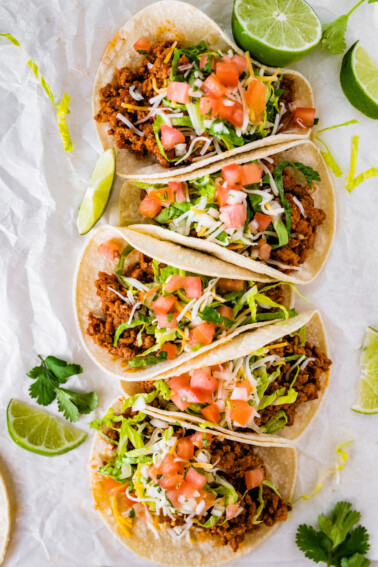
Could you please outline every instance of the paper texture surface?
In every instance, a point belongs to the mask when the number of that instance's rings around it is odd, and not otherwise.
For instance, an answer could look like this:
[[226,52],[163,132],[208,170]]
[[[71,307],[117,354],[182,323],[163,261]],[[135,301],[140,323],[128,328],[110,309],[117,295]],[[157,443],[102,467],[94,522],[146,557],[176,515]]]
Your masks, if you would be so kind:
[[[102,412],[118,393],[118,384],[107,379],[84,352],[75,329],[72,302],[72,283],[75,266],[85,240],[76,230],[76,213],[101,148],[95,133],[91,107],[91,93],[95,75],[103,50],[121,25],[149,1],[113,0],[0,0],[0,32],[11,32],[22,44],[23,50],[0,38],[0,157],[0,331],[2,372],[0,396],[0,465],[10,491],[14,519],[11,540],[4,564],[10,567],[79,566],[141,566],[146,563],[122,548],[104,526],[93,508],[86,468],[92,433],[81,447],[61,457],[47,458],[23,451],[12,442],[7,433],[5,411],[10,397],[30,401],[27,391],[31,381],[24,374],[37,363],[37,354],[52,354],[83,365],[85,374],[68,382],[70,386],[99,392],[99,410],[81,419],[79,425],[87,429],[87,423]],[[378,278],[378,179],[369,180],[348,195],[340,179],[336,181],[338,224],[334,245],[327,265],[314,284],[302,289],[324,316],[333,362],[329,389],[319,413],[308,432],[298,444],[300,455],[298,494],[310,492],[319,472],[335,462],[335,445],[354,438],[355,442],[349,449],[350,457],[337,485],[333,478],[313,500],[296,504],[291,520],[282,525],[276,535],[250,556],[240,561],[238,565],[296,566],[311,565],[295,545],[295,530],[300,523],[315,523],[318,513],[329,511],[338,500],[349,500],[362,514],[362,522],[371,534],[370,558],[378,561],[377,416],[362,416],[351,411],[358,374],[359,349],[366,325],[378,326],[377,282]],[[345,174],[348,170],[352,134],[360,134],[359,172],[378,164],[377,141],[377,121],[369,120],[354,110],[343,96],[338,79],[341,57],[318,50],[293,67],[305,74],[313,86],[320,128],[358,118],[359,124],[323,134]],[[35,60],[59,101],[65,91],[72,97],[67,120],[75,150],[64,154],[52,105],[26,65],[28,58]],[[358,38],[374,57],[378,50],[378,5],[365,3],[351,17],[346,38],[349,46]],[[230,33],[231,0],[204,0],[195,2]],[[323,21],[330,21],[353,6],[354,0],[311,1]],[[116,184],[105,221],[117,223],[117,198],[120,184]]]

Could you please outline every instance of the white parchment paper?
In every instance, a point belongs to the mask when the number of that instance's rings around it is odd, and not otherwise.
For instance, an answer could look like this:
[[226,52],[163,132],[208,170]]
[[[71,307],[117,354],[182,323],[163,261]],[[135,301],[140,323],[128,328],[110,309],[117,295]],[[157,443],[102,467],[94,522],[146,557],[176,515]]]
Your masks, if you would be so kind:
[[[104,48],[124,21],[148,4],[148,0],[0,0],[0,32],[11,32],[22,44],[24,51],[0,37],[0,312],[1,370],[0,407],[0,465],[10,490],[13,516],[12,536],[5,562],[8,567],[79,566],[143,566],[146,562],[128,553],[106,529],[93,509],[86,467],[92,435],[81,447],[61,457],[46,458],[21,450],[7,435],[5,412],[10,397],[27,400],[30,381],[24,374],[37,363],[37,353],[52,354],[84,365],[84,375],[70,381],[70,386],[99,392],[99,410],[79,421],[85,430],[89,421],[100,414],[118,393],[118,384],[103,375],[82,350],[74,325],[72,302],[72,282],[75,265],[84,242],[75,225],[77,210],[100,151],[91,112],[91,87]],[[378,442],[378,416],[361,416],[351,411],[358,374],[359,348],[366,325],[378,326],[378,179],[370,179],[350,195],[343,189],[343,178],[336,181],[338,225],[333,249],[323,274],[304,291],[323,315],[328,333],[333,363],[329,389],[320,413],[298,445],[300,460],[298,495],[310,491],[320,471],[335,463],[335,445],[354,438],[349,460],[338,479],[333,478],[313,500],[296,504],[291,520],[282,525],[276,535],[238,565],[303,566],[311,564],[295,546],[295,531],[300,522],[315,523],[318,513],[329,511],[338,499],[349,500],[362,514],[362,522],[371,533],[371,559],[378,560],[378,495],[377,484]],[[312,83],[321,128],[358,117],[359,124],[324,134],[344,172],[348,170],[352,134],[360,135],[359,172],[378,164],[378,121],[369,120],[354,110],[343,96],[338,79],[341,57],[317,50],[294,67],[303,72]],[[58,100],[67,91],[71,96],[71,113],[67,119],[75,150],[64,154],[52,106],[26,64],[27,54],[36,61]],[[358,38],[374,57],[378,50],[378,6],[365,4],[352,16],[347,33],[348,46]],[[198,0],[194,2],[230,32],[232,0]],[[313,0],[312,4],[323,21],[330,21],[351,8],[355,0]],[[117,223],[118,183],[104,220]]]

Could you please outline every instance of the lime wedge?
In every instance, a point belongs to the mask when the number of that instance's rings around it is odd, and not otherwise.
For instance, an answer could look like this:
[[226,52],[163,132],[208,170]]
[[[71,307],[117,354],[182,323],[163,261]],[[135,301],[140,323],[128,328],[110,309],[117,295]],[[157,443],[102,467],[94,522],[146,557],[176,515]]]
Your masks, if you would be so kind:
[[357,386],[357,399],[355,403],[351,409],[360,413],[371,414],[378,413],[378,331],[369,326],[364,337],[363,349],[360,361],[361,369],[361,376]]
[[232,28],[235,41],[243,49],[250,52],[253,58],[267,65],[283,67],[299,60],[312,50],[320,42],[322,30],[319,19],[313,9],[303,0],[235,0],[232,18]]
[[378,119],[378,65],[360,45],[358,41],[347,51],[343,58],[340,74],[340,80],[343,91],[350,103],[358,110],[365,115],[374,119]]
[[86,439],[87,435],[85,432],[42,410],[33,407],[23,402],[11,399],[8,405],[7,412],[7,423],[9,435],[16,444],[25,449],[32,452],[47,456],[55,456],[70,451],[79,445]]
[[115,154],[114,149],[108,149],[100,157],[97,162],[89,184],[79,209],[77,221],[77,226],[80,234],[85,234],[91,230],[101,217],[105,210],[110,196],[115,174]]

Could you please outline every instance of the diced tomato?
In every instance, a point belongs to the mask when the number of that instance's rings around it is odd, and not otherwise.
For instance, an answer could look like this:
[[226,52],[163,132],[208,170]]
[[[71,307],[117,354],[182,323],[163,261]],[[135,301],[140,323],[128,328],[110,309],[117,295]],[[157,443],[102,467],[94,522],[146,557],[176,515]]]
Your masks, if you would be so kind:
[[315,118],[315,114],[316,110],[315,108],[303,107],[296,107],[293,113],[293,122],[301,128],[313,126]]
[[222,84],[217,76],[213,73],[207,77],[202,86],[202,91],[207,95],[211,97],[219,98],[225,95],[226,91],[226,87]]
[[162,461],[159,466],[162,475],[167,476],[175,475],[179,473],[183,472],[183,468],[182,463],[174,460],[174,456],[171,454],[167,454]]
[[191,388],[202,390],[207,392],[212,393],[217,389],[218,385],[218,380],[210,374],[209,370],[203,369],[195,369],[190,373],[191,375],[190,384]]
[[203,442],[204,440],[209,441],[211,440],[212,436],[211,434],[199,431],[192,435],[191,438],[193,443],[197,448],[202,449],[203,447]]
[[194,456],[194,445],[192,441],[191,437],[183,437],[178,440],[176,451],[178,457],[184,459],[189,460],[193,458]]
[[253,220],[257,222],[260,231],[263,232],[267,229],[270,223],[272,222],[273,218],[272,216],[257,212],[254,216]]
[[182,400],[179,394],[174,394],[176,395],[171,395],[170,399],[172,400],[172,401],[177,407],[179,409],[182,411],[184,411],[190,406],[190,402],[185,402],[187,401]]
[[156,313],[160,313],[165,314],[171,311],[172,311],[173,308],[176,302],[176,298],[172,295],[167,295],[169,296],[160,296],[157,300],[153,302],[151,307]]
[[193,498],[195,493],[197,492],[197,489],[193,486],[184,480],[181,484],[178,491],[179,496],[184,496],[186,499]]
[[185,142],[185,136],[178,130],[165,124],[161,125],[161,141],[164,149],[167,150],[173,149],[176,144]]
[[188,373],[180,375],[176,376],[173,376],[169,381],[169,386],[174,392],[178,393],[182,390],[180,389],[189,387],[190,381],[190,377]]
[[167,95],[166,95],[168,99],[181,104],[187,104],[189,101],[189,92],[190,88],[189,84],[185,82],[180,82],[172,81],[168,83]]
[[212,397],[210,393],[202,390],[196,389],[189,387],[180,389],[179,396],[185,401],[192,403],[209,403],[212,401]]
[[185,276],[180,276],[176,274],[174,274],[169,278],[165,284],[165,291],[170,292],[174,292],[180,289],[180,288],[184,288]]
[[102,480],[102,485],[107,492],[111,494],[124,490],[126,490],[127,484],[123,483],[120,483],[114,480],[113,478],[109,477],[104,477]]
[[[205,68],[209,55],[207,54],[203,54],[200,61],[200,68],[203,69]],[[211,65],[212,70],[215,70],[216,66],[216,63],[218,59],[216,56],[213,56],[212,60]]]
[[119,255],[121,251],[121,245],[113,240],[109,240],[100,244],[98,247],[98,252],[110,260],[115,260]]
[[218,203],[219,207],[222,207],[226,205],[229,194],[229,188],[218,185],[216,191],[216,196]]
[[158,475],[162,474],[161,473],[159,466],[153,465],[148,469],[148,475],[155,483],[158,482]]
[[220,82],[227,87],[237,87],[238,85],[239,74],[238,67],[235,62],[230,62],[222,61],[217,63],[216,64],[216,75]]
[[159,200],[160,199],[163,203],[168,205],[174,202],[174,193],[170,187],[166,187],[151,191],[148,196],[149,197],[153,199]]
[[230,403],[230,416],[231,420],[236,421],[239,425],[245,426],[250,418],[254,412],[254,408],[245,401],[239,400],[232,400]]
[[205,506],[206,504],[205,510],[207,510],[213,506],[214,506],[217,497],[214,493],[204,492],[206,491],[201,491],[201,495],[200,499],[205,501]]
[[[224,305],[222,305],[216,309],[221,316],[231,320],[232,322],[234,318],[233,310],[231,307]],[[224,330],[226,328],[224,322],[222,322],[221,327]]]
[[248,470],[245,473],[245,482],[248,490],[250,490],[259,486],[260,486],[264,479],[264,470],[260,468],[256,469]]
[[236,67],[237,65],[239,75],[240,75],[247,70],[247,61],[245,56],[237,55],[235,55],[231,57],[231,61],[236,64]]
[[185,182],[180,182],[170,181],[168,182],[169,186],[175,194],[176,198],[176,202],[185,202],[186,200]]
[[259,248],[259,256],[261,260],[268,260],[270,257],[272,248],[269,244],[265,243],[263,243]]
[[170,342],[166,342],[160,349],[160,351],[163,351],[167,352],[167,360],[173,360],[176,358],[177,348],[175,344]]
[[164,328],[173,329],[178,327],[177,317],[178,313],[177,312],[175,313],[171,313],[172,317],[171,316],[169,321],[168,317],[168,313],[156,313],[156,315],[158,322],[158,327],[160,328]]
[[207,118],[214,118],[218,115],[218,111],[219,99],[213,98],[215,97],[207,97],[205,96],[200,98],[199,107],[199,113]]
[[252,391],[252,386],[249,380],[243,380],[239,382],[238,381],[237,386],[241,388],[245,388],[249,396]]
[[201,412],[206,420],[209,421],[213,423],[218,423],[221,417],[220,412],[218,406],[214,403],[202,408],[201,407]]
[[174,489],[172,489],[166,491],[166,495],[167,499],[171,502],[173,507],[176,509],[181,509],[182,506],[178,500],[179,494],[178,490]]
[[220,208],[220,220],[224,223],[226,228],[231,228],[238,229],[244,227],[246,220],[246,204],[236,204],[234,205],[228,205]]
[[200,490],[204,487],[207,482],[207,478],[206,476],[199,473],[192,467],[190,467],[187,472],[185,478],[186,482],[187,482],[198,490]]
[[218,290],[222,293],[225,293],[231,291],[243,291],[245,287],[245,281],[243,280],[228,278],[220,278],[217,285]]
[[239,165],[235,163],[224,166],[222,169],[222,175],[229,185],[235,185],[241,182],[241,170]]
[[220,117],[227,120],[232,124],[239,128],[242,126],[244,119],[244,112],[242,104],[239,102],[229,100],[229,99],[224,98],[219,102],[218,111]]
[[267,88],[263,82],[256,79],[253,79],[247,90],[245,94],[245,99],[248,106],[250,108],[257,114],[258,114],[264,111],[266,106],[266,96]]
[[236,514],[239,509],[239,504],[228,504],[226,508],[226,519],[229,520],[235,518]]
[[247,185],[255,183],[259,183],[261,181],[263,172],[263,168],[261,164],[251,163],[253,164],[241,165],[241,172],[242,186]]
[[149,218],[153,218],[161,212],[162,208],[161,200],[155,199],[150,198],[152,197],[146,196],[140,204],[139,209],[140,213],[145,216]]
[[164,489],[169,489],[178,488],[183,480],[184,479],[183,474],[176,474],[168,476],[164,476],[164,478],[160,478],[158,481],[159,485]]
[[201,297],[202,291],[202,285],[201,278],[197,276],[187,276],[186,278],[185,276],[185,281],[184,285],[187,297],[191,299],[198,299]]
[[192,348],[200,343],[203,347],[212,343],[216,327],[215,323],[205,322],[190,330],[189,335],[189,344]]
[[140,37],[133,46],[134,48],[137,52],[141,51],[150,52],[152,48],[152,45],[150,41],[145,38],[141,37]]

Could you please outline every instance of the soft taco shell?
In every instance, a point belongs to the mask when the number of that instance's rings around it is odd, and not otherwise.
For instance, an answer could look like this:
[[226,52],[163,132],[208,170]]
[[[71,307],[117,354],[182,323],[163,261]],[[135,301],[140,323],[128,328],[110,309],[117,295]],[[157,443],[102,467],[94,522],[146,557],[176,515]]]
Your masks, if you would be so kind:
[[[103,56],[96,76],[93,94],[93,110],[94,116],[99,110],[99,90],[111,81],[116,70],[126,66],[137,69],[144,57],[136,52],[132,45],[142,36],[152,42],[177,41],[184,46],[196,45],[204,39],[209,49],[218,50],[232,49],[239,54],[244,54],[213,20],[200,10],[187,3],[174,1],[154,3],[140,11],[125,24],[117,33],[109,44]],[[218,156],[214,156],[187,166],[167,169],[157,164],[153,157],[148,156],[140,160],[130,151],[116,148],[114,138],[106,133],[110,125],[95,122],[100,141],[104,149],[115,148],[116,154],[117,174],[127,178],[149,178],[162,177],[167,178],[173,175],[186,173],[220,160],[252,149],[309,136],[310,128],[294,128],[286,132],[227,151]],[[301,107],[314,107],[312,89],[307,80],[297,71],[283,69],[281,73],[288,76],[294,81],[295,97],[294,105]],[[264,69],[267,76],[277,71],[253,61],[254,65]]]
[[[315,206],[324,210],[326,214],[326,218],[323,224],[318,228],[314,247],[306,261],[300,266],[300,270],[293,270],[290,275],[286,274],[263,262],[254,260],[201,238],[184,236],[165,228],[146,222],[146,218],[139,213],[139,206],[141,199],[141,190],[131,181],[126,181],[122,187],[120,199],[120,225],[129,225],[132,230],[149,234],[159,239],[165,239],[212,255],[232,264],[249,269],[255,273],[264,274],[274,279],[302,284],[311,282],[320,271],[327,258],[334,237],[336,214],[334,189],[325,163],[319,151],[311,141],[296,141],[290,143],[282,144],[251,151],[235,158],[230,158],[220,163],[218,162],[204,169],[194,171],[188,175],[180,175],[173,179],[185,181],[208,174],[216,172],[229,163],[235,163],[242,164],[253,160],[275,155],[279,162],[286,160],[301,162],[319,172],[321,182],[313,182],[314,189],[311,193]],[[143,222],[147,224],[134,224]]]
[[[183,540],[174,540],[167,532],[161,531],[157,540],[141,518],[133,520],[132,537],[126,537],[122,532],[112,512],[109,494],[102,488],[101,475],[95,471],[102,462],[102,455],[107,453],[109,446],[98,433],[94,438],[90,463],[90,476],[91,488],[96,507],[106,525],[129,550],[144,558],[164,565],[186,567],[197,567],[217,565],[232,561],[244,556],[273,534],[278,527],[278,523],[271,528],[260,524],[256,530],[248,534],[237,552],[233,552],[229,546],[221,546],[212,539],[205,539],[204,535],[197,537],[195,533],[191,534],[192,543]],[[263,458],[271,482],[275,484],[285,500],[291,500],[296,480],[297,464],[296,452],[294,448],[256,447],[255,452]],[[122,402],[118,401],[114,406],[116,410],[120,408]],[[226,437],[235,440],[233,436]]]
[[[168,379],[174,375],[182,374],[198,368],[219,364],[245,356],[262,347],[298,330],[303,326],[306,326],[306,340],[321,349],[324,354],[329,355],[325,331],[321,317],[318,311],[306,311],[284,322],[279,322],[248,332],[243,333],[234,338],[232,342],[223,345],[204,354],[198,356],[192,360],[175,368],[173,372],[165,373],[164,379]],[[275,436],[291,440],[297,439],[306,429],[317,412],[319,408],[328,385],[329,371],[321,375],[321,388],[317,399],[303,403],[298,407],[294,424],[279,431]],[[199,424],[205,423],[205,419],[180,412],[169,412],[152,408],[154,412],[159,413],[163,416],[171,416],[180,420],[193,421]],[[226,435],[242,441],[252,441],[256,438],[256,434],[252,432],[231,432],[214,424],[214,429]],[[134,384],[122,381],[121,386],[127,395],[132,395],[140,391]],[[257,437],[263,437],[263,442],[269,442],[270,435],[258,435]]]
[[[160,261],[189,271],[214,277],[226,277],[249,280],[253,277],[250,271],[222,261],[214,257],[209,257],[195,250],[186,248],[171,242],[159,240],[147,235],[132,231],[126,228],[119,228],[103,225],[93,233],[84,250],[77,269],[74,285],[74,300],[76,320],[81,338],[88,353],[95,362],[104,370],[115,377],[133,381],[147,380],[162,375],[178,365],[184,363],[198,355],[230,340],[242,331],[269,324],[269,322],[257,323],[241,327],[226,337],[215,342],[199,351],[184,353],[172,361],[168,360],[146,368],[134,371],[128,370],[123,360],[110,354],[105,349],[95,344],[91,337],[86,334],[88,323],[88,314],[92,312],[96,313],[100,312],[100,303],[94,284],[100,270],[110,273],[114,271],[114,263],[98,253],[98,245],[110,239],[121,242],[125,247],[128,243],[138,250]],[[291,307],[293,301],[291,289],[286,289],[287,307]],[[269,277],[257,273],[255,281],[271,281]],[[125,266],[134,262],[133,258],[126,258]]]

